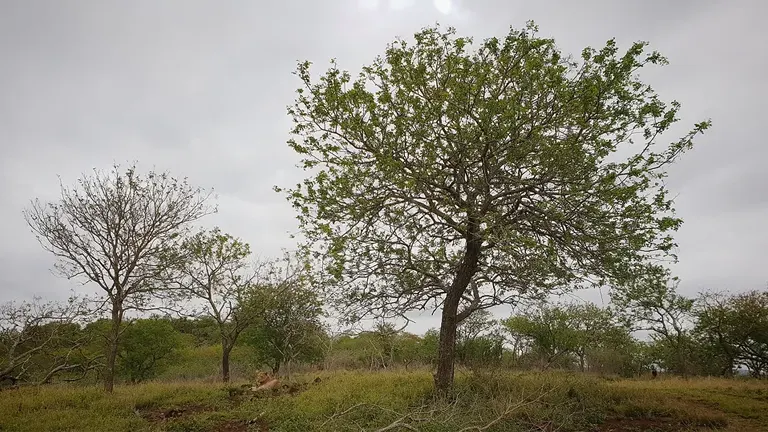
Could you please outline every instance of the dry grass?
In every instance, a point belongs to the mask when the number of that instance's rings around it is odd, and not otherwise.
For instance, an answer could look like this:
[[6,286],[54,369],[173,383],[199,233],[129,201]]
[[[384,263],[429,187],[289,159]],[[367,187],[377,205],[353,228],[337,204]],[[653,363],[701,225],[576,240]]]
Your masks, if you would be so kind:
[[724,417],[729,425],[722,430],[745,431],[768,431],[768,382],[759,380],[743,379],[699,378],[685,379],[672,377],[658,380],[628,380],[618,381],[612,384],[616,388],[636,396],[644,394],[650,399],[656,399],[667,406],[686,412],[689,416],[698,415],[718,415]]
[[0,392],[0,431],[211,431],[228,432],[263,431],[367,431],[384,430],[455,431],[459,430],[512,431],[692,431],[696,430],[751,431],[768,430],[768,382],[716,379],[609,380],[572,373],[533,373],[491,372],[457,377],[457,400],[438,403],[432,402],[430,396],[432,382],[429,372],[357,372],[342,372],[321,375],[322,383],[310,383],[316,376],[307,376],[301,391],[250,398],[240,392],[237,383],[229,388],[213,383],[167,382],[118,387],[113,395],[104,394],[98,387],[54,386]]

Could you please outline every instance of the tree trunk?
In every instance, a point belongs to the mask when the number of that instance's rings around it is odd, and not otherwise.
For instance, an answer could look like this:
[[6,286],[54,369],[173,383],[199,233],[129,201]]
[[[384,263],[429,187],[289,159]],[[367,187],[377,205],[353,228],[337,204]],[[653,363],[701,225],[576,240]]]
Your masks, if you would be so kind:
[[679,372],[683,378],[688,378],[688,373],[682,337],[678,333],[677,342],[677,354],[679,366]]
[[473,215],[469,213],[467,223],[466,246],[462,260],[444,301],[442,314],[439,343],[437,371],[434,378],[436,395],[441,398],[450,396],[453,390],[457,327],[460,321],[467,318],[474,310],[470,307],[459,315],[458,309],[461,299],[477,270],[482,244],[479,221]]
[[222,340],[222,383],[229,383],[230,379],[230,355],[233,345],[226,340]]
[[119,304],[114,304],[112,310],[111,325],[110,334],[108,340],[109,344],[108,348],[104,378],[104,390],[110,393],[113,392],[115,376],[116,361],[119,343],[120,329],[122,318],[122,312]]
[[731,365],[725,366],[721,369],[721,376],[729,378],[733,377],[732,376],[732,369],[733,371],[732,363]]
[[460,295],[451,296],[450,294],[446,298],[442,313],[439,341],[438,360],[438,365],[436,374],[434,378],[436,394],[439,397],[447,397],[453,392],[455,357],[455,351],[457,328],[458,323],[457,318],[457,313]]
[[333,348],[333,338],[332,334],[329,338],[329,340],[328,347],[322,363],[322,369],[320,370],[326,370],[326,369],[330,370],[333,366],[331,362],[331,356]]

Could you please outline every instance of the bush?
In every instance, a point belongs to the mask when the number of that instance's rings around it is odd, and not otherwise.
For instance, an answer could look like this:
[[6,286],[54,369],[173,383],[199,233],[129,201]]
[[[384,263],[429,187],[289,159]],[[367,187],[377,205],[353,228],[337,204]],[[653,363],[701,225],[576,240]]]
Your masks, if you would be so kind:
[[132,323],[125,329],[120,346],[118,369],[119,374],[130,382],[135,383],[156,377],[162,371],[177,357],[178,351],[181,346],[181,339],[179,334],[167,320],[151,318],[152,319],[139,319]]

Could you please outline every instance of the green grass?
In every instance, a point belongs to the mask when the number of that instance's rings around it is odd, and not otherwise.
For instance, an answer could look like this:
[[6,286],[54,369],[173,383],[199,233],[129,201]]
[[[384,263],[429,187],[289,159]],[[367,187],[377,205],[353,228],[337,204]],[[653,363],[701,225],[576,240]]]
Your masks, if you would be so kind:
[[[221,363],[222,349],[220,345],[187,347],[180,351],[177,359],[157,377],[157,381],[179,381],[198,380],[215,381],[221,370]],[[230,355],[230,372],[233,377],[246,376],[258,366],[253,363],[253,354],[247,347],[235,346]]]
[[574,373],[492,372],[457,375],[457,399],[435,403],[431,398],[432,378],[428,372],[340,372],[323,374],[321,383],[313,383],[314,375],[297,378],[297,392],[261,395],[251,398],[248,393],[238,394],[241,382],[228,387],[210,382],[157,382],[131,386],[120,386],[110,395],[95,387],[57,385],[0,392],[0,431],[218,431],[222,432],[253,431],[372,431],[400,421],[422,431],[455,431],[474,426],[490,425],[485,431],[631,431],[635,430],[680,431],[690,430],[756,431],[768,430],[768,383],[744,380],[706,379],[611,380]]

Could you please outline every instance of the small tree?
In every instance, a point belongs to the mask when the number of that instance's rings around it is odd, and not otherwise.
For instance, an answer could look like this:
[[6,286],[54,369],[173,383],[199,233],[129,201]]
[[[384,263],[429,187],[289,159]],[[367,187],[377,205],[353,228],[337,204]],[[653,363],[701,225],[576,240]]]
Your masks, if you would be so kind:
[[293,284],[280,286],[271,284],[257,286],[251,300],[256,304],[255,308],[260,311],[258,320],[248,332],[244,342],[253,347],[258,361],[271,367],[274,374],[279,374],[282,365],[287,366],[289,378],[291,364],[297,361],[312,362],[321,360],[324,352],[323,347],[325,333],[320,319],[322,315],[322,304],[314,291],[302,285],[299,280]]
[[537,307],[528,309],[525,314],[513,316],[503,322],[505,328],[516,342],[518,347],[524,347],[523,342],[544,360],[544,368],[557,364],[570,367],[573,360],[577,360],[579,369],[583,372],[593,364],[601,363],[604,369],[609,358],[614,357],[613,369],[627,374],[632,367],[631,351],[634,342],[627,328],[610,309],[599,307],[591,303],[578,303],[574,304],[554,305],[541,304]]
[[131,382],[135,383],[156,377],[160,373],[167,367],[181,345],[180,335],[167,319],[151,318],[149,319],[138,319],[129,324],[122,336],[122,341],[118,356],[120,373]]
[[195,317],[182,316],[178,318],[169,318],[172,324],[177,331],[183,334],[191,336],[194,346],[205,346],[214,345],[221,342],[219,327],[215,319],[209,316]]
[[707,361],[719,363],[721,373],[730,374],[734,366],[738,363],[746,365],[754,375],[768,374],[768,291],[749,291],[738,294],[707,293],[701,296],[695,308],[696,324],[694,333],[709,349]]
[[457,330],[456,354],[459,362],[469,366],[486,366],[490,364],[500,362],[503,352],[504,339],[499,330],[499,322],[493,318],[492,314],[486,310],[480,310],[460,323]]
[[745,323],[736,321],[737,317],[732,312],[730,305],[730,296],[723,293],[702,293],[694,305],[695,326],[694,331],[694,337],[700,342],[707,354],[708,363],[721,375],[730,376],[740,356],[738,341],[733,337]]
[[122,172],[116,164],[110,172],[94,171],[93,175],[81,178],[73,188],[61,186],[61,198],[56,202],[46,203],[36,200],[25,212],[26,220],[42,246],[57,258],[56,270],[67,279],[79,279],[96,284],[103,291],[110,315],[111,324],[104,379],[105,391],[113,391],[115,364],[118,355],[121,324],[127,311],[144,309],[152,298],[166,284],[162,278],[168,264],[167,255],[177,240],[188,228],[190,224],[213,210],[206,204],[210,194],[189,186],[185,180],[178,180],[165,173],[150,172],[144,176],[137,173],[134,165]]
[[422,340],[419,336],[409,333],[403,332],[398,335],[396,342],[396,348],[395,353],[396,361],[403,365],[407,371],[410,365],[414,363],[418,363],[424,360],[422,345]]
[[436,365],[439,345],[439,330],[433,328],[429,328],[422,337],[421,346],[421,356],[424,362],[431,365]]
[[[200,232],[183,241],[174,261],[178,263],[174,282],[181,301],[203,301],[202,310],[190,309],[185,313],[195,317],[205,316],[214,320],[217,327],[222,348],[221,369],[223,382],[230,382],[230,354],[241,333],[256,321],[257,313],[254,308],[250,307],[246,298],[257,275],[251,274],[247,260],[250,254],[249,245],[216,228],[208,232]],[[256,269],[257,273],[269,270],[265,262]]]
[[693,300],[678,294],[676,290],[678,283],[678,278],[665,279],[656,274],[651,276],[638,278],[632,289],[614,292],[612,298],[617,308],[622,314],[628,325],[635,330],[642,330],[651,332],[651,337],[655,342],[652,347],[665,367],[681,374],[686,375],[689,371],[694,341],[691,337]]
[[[489,38],[471,52],[472,38],[456,37],[453,29],[426,28],[415,35],[415,43],[399,40],[388,46],[384,55],[363,69],[357,81],[334,65],[317,81],[312,80],[309,61],[300,64],[296,73],[303,84],[289,112],[294,122],[290,144],[313,175],[287,194],[296,209],[307,244],[323,257],[338,308],[354,320],[364,314],[395,316],[431,306],[442,311],[436,388],[441,395],[452,390],[457,325],[476,311],[561,289],[607,284],[621,286],[653,260],[666,257],[674,244],[669,233],[680,225],[663,184],[667,166],[692,145],[692,139],[710,125],[702,121],[680,140],[659,148],[659,138],[677,119],[678,103],[665,104],[636,75],[637,70],[649,64],[663,64],[666,60],[656,52],[644,54],[645,43],[635,43],[623,54],[612,39],[601,50],[584,49],[579,60],[561,53],[552,39],[537,38],[534,24],[520,30],[512,30],[503,38]],[[614,155],[620,149],[630,156],[622,161]]]
[[571,314],[566,309],[559,307],[542,304],[529,310],[524,314],[512,316],[502,322],[507,332],[513,335],[518,335],[528,340],[535,353],[540,357],[543,370],[555,365],[570,366],[581,343],[582,335],[574,326]]
[[594,354],[597,350],[601,350],[605,353],[610,350],[628,349],[631,341],[629,329],[615,314],[611,309],[599,307],[593,303],[571,304],[564,308],[571,323],[571,328],[576,331],[577,337],[574,351],[578,359],[580,371],[584,372],[588,366],[588,358],[590,354]]
[[393,323],[385,321],[379,321],[370,332],[372,345],[372,350],[379,361],[377,364],[382,368],[386,369],[394,363],[398,340],[401,332]]

